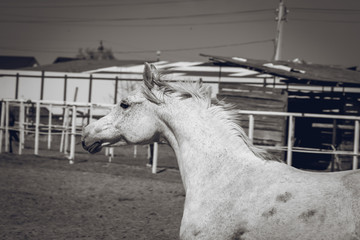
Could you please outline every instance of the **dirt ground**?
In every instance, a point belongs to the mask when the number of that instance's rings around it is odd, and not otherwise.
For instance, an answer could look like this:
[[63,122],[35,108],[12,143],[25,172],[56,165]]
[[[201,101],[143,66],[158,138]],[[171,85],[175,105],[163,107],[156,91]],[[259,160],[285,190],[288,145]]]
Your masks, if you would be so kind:
[[150,239],[178,239],[179,230],[185,196],[176,161],[172,152],[168,146],[160,146],[159,173],[155,175],[151,173],[151,169],[145,167],[146,162],[146,148],[138,146],[137,158],[133,158],[133,147],[127,147],[116,150],[114,158],[110,164],[102,152],[92,156],[84,152],[77,146],[75,164],[71,165],[63,154],[56,151],[45,150],[46,144],[42,144],[38,156],[32,154],[33,149],[28,146],[33,144],[28,142],[23,155],[19,156],[15,146],[15,154],[5,153],[0,154],[0,239]]
[[92,239],[96,240],[109,239],[134,239],[159,240],[178,239],[185,195],[175,156],[171,148],[167,145],[159,144],[158,174],[152,174],[151,169],[146,167],[147,159],[147,148],[143,146],[137,146],[136,157],[134,153],[134,146],[128,146],[115,148],[115,156],[110,163],[103,150],[99,153],[92,155],[87,153],[82,149],[79,137],[77,141],[75,159],[75,163],[71,165],[66,154],[59,152],[60,140],[54,136],[50,150],[47,149],[47,136],[41,136],[39,155],[34,156],[34,143],[33,138],[30,134],[26,139],[22,155],[18,155],[18,143],[14,143],[14,153],[0,153],[0,240],[31,239],[38,240],[47,239]]

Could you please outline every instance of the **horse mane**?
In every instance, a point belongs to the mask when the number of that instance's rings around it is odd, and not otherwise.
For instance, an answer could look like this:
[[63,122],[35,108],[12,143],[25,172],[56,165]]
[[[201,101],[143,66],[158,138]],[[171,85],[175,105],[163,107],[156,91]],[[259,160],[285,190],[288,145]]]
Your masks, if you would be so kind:
[[210,106],[208,109],[213,115],[218,117],[224,124],[226,126],[229,128],[230,134],[243,140],[245,144],[255,156],[263,160],[277,160],[272,156],[264,150],[254,146],[252,142],[243,129],[238,123],[239,119],[239,114],[236,110],[234,104],[225,103],[224,101],[220,101],[216,99],[216,103]]
[[244,131],[242,127],[237,123],[239,119],[239,115],[232,104],[226,103],[224,101],[220,101],[216,99],[212,103],[209,88],[211,87],[203,85],[201,81],[196,82],[192,81],[170,82],[155,80],[154,82],[158,90],[157,97],[152,90],[145,86],[143,89],[144,96],[150,101],[158,105],[164,103],[164,95],[172,95],[182,99],[193,98],[202,106],[209,111],[221,121],[223,122],[225,127],[228,127],[230,134],[243,140],[246,145],[255,156],[264,160],[272,160],[279,161],[265,151],[253,145],[251,141]]
[[203,85],[201,81],[179,81],[173,82],[165,81],[154,79],[154,83],[158,91],[158,96],[156,96],[152,90],[145,85],[143,85],[143,92],[145,97],[150,101],[158,105],[164,102],[164,95],[177,95],[175,96],[182,99],[193,98],[199,100],[199,102],[204,103],[209,107],[211,103],[209,92],[209,87],[204,85]]

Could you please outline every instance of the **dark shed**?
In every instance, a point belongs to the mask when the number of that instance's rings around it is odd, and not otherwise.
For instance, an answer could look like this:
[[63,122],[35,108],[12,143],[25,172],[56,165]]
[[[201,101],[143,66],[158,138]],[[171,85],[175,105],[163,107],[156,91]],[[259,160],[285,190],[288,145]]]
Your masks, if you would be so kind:
[[39,64],[35,58],[34,57],[24,56],[0,56],[0,69],[12,69],[29,68],[38,66]]
[[[268,75],[262,83],[253,84],[229,83],[219,84],[219,91],[218,98],[224,99],[235,104],[240,110],[254,110],[311,113],[360,116],[360,72],[336,66],[331,66],[316,64],[311,64],[301,61],[270,61],[208,55],[203,55],[216,65],[240,67],[256,71]],[[353,120],[335,120],[315,118],[296,118],[294,147],[310,147],[320,149],[352,150],[353,146],[354,126]],[[255,144],[266,145],[284,145],[287,138],[287,127],[286,119],[279,117],[258,117],[256,121],[254,137]],[[293,163],[296,167],[311,168],[323,168],[328,166],[332,156],[315,154],[294,153]],[[240,124],[247,128],[247,117],[242,115]],[[342,156],[343,160],[351,162],[351,157]]]

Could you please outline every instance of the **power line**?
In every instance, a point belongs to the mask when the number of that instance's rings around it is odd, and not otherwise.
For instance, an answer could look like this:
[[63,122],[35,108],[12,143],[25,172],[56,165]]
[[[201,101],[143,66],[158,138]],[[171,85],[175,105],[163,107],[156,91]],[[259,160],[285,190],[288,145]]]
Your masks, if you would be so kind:
[[[170,4],[175,4],[187,2],[194,2],[194,0],[182,0],[178,1],[158,1],[148,2],[150,1],[144,2],[133,2],[123,3],[125,2],[119,3],[114,3],[88,4],[90,3],[82,4],[73,4],[51,5],[0,5],[0,8],[6,8],[27,9],[32,9],[37,8],[44,9],[54,8],[52,9],[69,8],[95,8],[106,7],[127,6],[136,6],[149,5]],[[212,0],[196,0],[196,2],[210,1]]]
[[[189,51],[194,50],[209,49],[222,48],[247,45],[264,43],[268,42],[272,42],[275,40],[273,39],[268,39],[264,40],[254,41],[239,43],[217,45],[201,47],[184,48],[166,49],[160,49],[163,52],[174,52]],[[4,51],[8,51],[29,52],[35,52],[56,53],[67,53],[76,54],[76,51],[66,50],[50,49],[46,49],[24,48],[12,48],[0,47],[0,50]],[[124,54],[149,53],[153,53],[157,51],[158,49],[154,50],[145,50],[123,51],[112,51],[115,53]]]
[[236,11],[232,12],[212,13],[182,15],[178,16],[166,16],[144,17],[137,17],[103,18],[78,18],[74,19],[68,18],[60,19],[56,19],[32,20],[5,20],[7,19],[0,20],[3,23],[60,23],[58,22],[65,23],[79,23],[86,22],[90,23],[95,22],[111,22],[132,21],[136,21],[143,20],[147,21],[152,20],[163,20],[178,19],[201,18],[206,17],[223,16],[227,16],[237,14],[248,14],[252,13],[273,12],[273,9],[259,9],[255,10]]
[[316,22],[333,23],[360,23],[360,19],[359,21],[353,20],[340,20],[324,19],[314,19],[298,18],[290,18],[291,21],[295,21],[310,22]]
[[[111,24],[113,25],[105,24],[95,24],[91,23],[91,27],[95,26],[116,27],[166,27],[171,26],[169,27],[178,26],[191,26],[212,25],[234,24],[241,23],[245,23],[262,22],[271,21],[274,19],[266,18],[261,18],[263,19],[243,20],[224,21],[218,22],[220,21],[204,22],[180,23],[168,23],[158,24],[154,23],[146,24]],[[54,17],[48,18],[50,17],[38,16],[23,15],[17,14],[2,14],[1,16],[19,17],[26,18],[33,18],[45,20],[69,20],[69,18]],[[82,20],[84,19],[78,18],[74,18],[74,20]],[[46,22],[48,21],[42,23],[55,24],[52,22]],[[78,23],[83,24],[88,24],[85,22],[86,23],[80,22]],[[69,22],[63,22],[66,24]],[[25,20],[20,20],[21,21],[25,21]],[[14,20],[14,21],[18,21],[18,20]],[[28,22],[28,20],[27,19],[26,22]]]
[[[246,20],[223,21],[221,22],[210,22],[182,23],[174,23],[154,24],[95,24],[87,25],[87,23],[83,23],[90,27],[98,26],[107,27],[183,27],[188,26],[192,27],[197,26],[218,25],[239,24],[253,23],[260,22],[272,22],[273,20],[274,19],[266,18],[266,19]],[[84,26],[86,25],[82,25],[80,26]]]
[[[52,17],[47,16],[31,15],[16,14],[10,13],[12,14],[2,13],[1,16],[7,16],[11,18],[15,17],[35,19],[39,19],[47,21],[50,20],[68,20],[73,19],[77,20],[81,20],[84,18],[78,18],[58,17],[50,16]],[[8,18],[7,20],[9,20]]]
[[296,8],[291,8],[291,10],[305,11],[310,12],[318,12],[327,13],[340,14],[347,13],[352,14],[356,14],[360,13],[360,9],[341,9],[323,8],[298,8],[294,7]]
[[[238,43],[231,44],[217,45],[201,47],[184,48],[168,49],[161,49],[160,48],[161,52],[175,52],[182,51],[197,50],[206,49],[223,48],[237,46],[247,45],[264,43],[268,42],[272,42],[275,40],[273,39],[269,39],[265,40],[253,41],[248,42]],[[133,53],[152,53],[160,49],[156,49],[157,50],[145,50],[125,51],[114,51],[114,53],[128,54]]]

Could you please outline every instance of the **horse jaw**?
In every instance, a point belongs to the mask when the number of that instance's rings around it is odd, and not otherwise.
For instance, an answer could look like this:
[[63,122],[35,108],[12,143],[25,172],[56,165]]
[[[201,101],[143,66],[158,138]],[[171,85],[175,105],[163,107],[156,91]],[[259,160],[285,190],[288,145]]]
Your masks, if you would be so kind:
[[95,126],[94,128],[94,123],[92,124],[87,125],[89,126],[83,128],[82,137],[81,141],[83,149],[87,151],[92,154],[94,154],[101,151],[103,147],[109,147],[115,145],[126,145],[127,141],[121,136],[112,136],[103,137],[99,130],[93,130],[97,127]]
[[114,142],[108,142],[110,141],[104,142],[100,141],[96,141],[91,144],[87,145],[86,144],[85,140],[83,138],[82,143],[82,145],[83,149],[87,151],[92,154],[94,154],[101,151],[103,147],[121,146],[128,145],[128,143],[124,140],[122,139],[118,141]]

